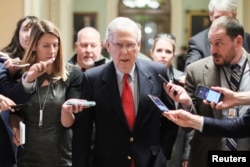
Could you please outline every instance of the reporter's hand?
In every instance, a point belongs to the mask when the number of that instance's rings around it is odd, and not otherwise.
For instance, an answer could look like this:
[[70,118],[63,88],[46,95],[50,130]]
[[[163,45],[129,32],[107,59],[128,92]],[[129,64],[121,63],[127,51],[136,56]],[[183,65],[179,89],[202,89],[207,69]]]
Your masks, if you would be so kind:
[[190,127],[189,120],[191,119],[192,115],[192,114],[182,109],[177,109],[179,110],[170,110],[166,112],[164,112],[161,114],[176,124],[182,127]]
[[41,61],[38,63],[33,64],[26,73],[26,75],[25,80],[30,83],[32,82],[40,76],[45,73],[48,73],[50,70],[55,59],[56,58],[52,58],[46,61]]
[[182,167],[188,167],[188,160],[183,160],[182,163]]
[[16,146],[20,146],[21,145],[20,142],[20,130],[18,128],[14,128],[12,129],[13,135],[13,142]]
[[168,112],[164,112],[161,114],[176,124],[182,127],[190,127],[195,129],[200,130],[203,117],[202,117],[198,115],[191,114],[191,113],[186,111],[182,109],[178,109],[180,110],[169,110]]
[[183,87],[169,82],[170,83],[165,84],[164,82],[164,88],[166,93],[175,101],[182,104],[183,105],[187,106],[191,106],[192,102],[192,101],[190,97],[187,93],[185,89]]
[[89,106],[84,106],[83,103],[84,102],[88,100],[80,99],[69,99],[63,103],[62,107],[62,111],[64,111],[70,113],[75,113],[82,112],[83,109],[91,107]]
[[11,105],[12,106],[16,105],[15,102],[8,98],[2,95],[0,95],[0,111],[4,111],[9,109],[9,110],[13,111],[15,110],[11,109]]
[[222,100],[221,102],[220,100],[220,102],[216,104],[217,103],[213,102],[210,103],[204,100],[203,103],[211,106],[211,108],[218,110],[227,109],[235,106],[236,104],[237,106],[237,99],[235,97],[235,92],[234,92],[231,90],[227,88],[217,87],[211,87],[211,89],[219,92],[223,94],[224,96]]
[[21,63],[21,62],[20,58],[13,58],[15,59],[8,58],[4,63],[4,65],[8,70],[11,75],[15,74],[16,72],[16,71],[20,69],[21,68],[16,66],[13,64],[17,64]]

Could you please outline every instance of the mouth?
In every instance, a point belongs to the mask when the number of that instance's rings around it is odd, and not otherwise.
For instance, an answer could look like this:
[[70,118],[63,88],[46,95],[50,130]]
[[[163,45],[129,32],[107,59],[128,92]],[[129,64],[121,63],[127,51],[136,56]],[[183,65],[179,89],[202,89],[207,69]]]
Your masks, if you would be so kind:
[[128,60],[130,59],[124,59],[120,61],[123,62],[125,63],[130,61]]

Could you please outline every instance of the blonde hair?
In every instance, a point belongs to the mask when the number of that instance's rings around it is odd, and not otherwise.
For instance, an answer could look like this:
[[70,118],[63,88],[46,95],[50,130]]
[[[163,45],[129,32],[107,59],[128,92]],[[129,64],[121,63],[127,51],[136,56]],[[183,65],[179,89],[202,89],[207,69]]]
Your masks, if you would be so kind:
[[175,46],[176,40],[175,36],[172,35],[167,33],[160,33],[155,36],[151,51],[154,51],[156,44],[158,40],[163,39],[170,42],[172,44],[173,48],[173,54],[175,51]]

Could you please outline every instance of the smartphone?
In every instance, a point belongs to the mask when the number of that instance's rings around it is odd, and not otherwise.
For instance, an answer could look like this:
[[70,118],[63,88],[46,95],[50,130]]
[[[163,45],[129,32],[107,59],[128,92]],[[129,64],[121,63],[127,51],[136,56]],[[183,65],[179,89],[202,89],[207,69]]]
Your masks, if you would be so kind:
[[[160,74],[157,75],[161,78],[161,79],[163,82],[167,84],[169,82]],[[175,95],[179,94],[178,93],[175,89],[174,94]]]
[[18,110],[24,107],[26,107],[30,106],[30,103],[26,103],[22,104],[18,104],[14,106],[11,106],[11,109]]
[[209,102],[213,102],[217,103],[223,99],[223,94],[219,92],[213,90],[207,87],[201,85],[197,85],[199,86],[197,87],[195,93],[196,97],[197,97],[201,99],[206,100]]
[[92,107],[96,105],[96,102],[94,101],[85,101],[75,100],[72,100],[68,101],[67,105],[76,105],[80,104],[84,106]]
[[184,84],[178,81],[180,80],[177,80],[179,79],[173,78],[173,83],[180,86],[184,87]]
[[163,82],[167,84],[169,82],[160,74],[158,74],[158,75]]
[[152,95],[149,94],[148,96],[152,101],[158,108],[161,112],[164,112],[169,110],[165,104],[156,96]]
[[24,63],[26,64],[13,64],[13,66],[21,68],[24,67],[30,66],[30,64],[28,63]]

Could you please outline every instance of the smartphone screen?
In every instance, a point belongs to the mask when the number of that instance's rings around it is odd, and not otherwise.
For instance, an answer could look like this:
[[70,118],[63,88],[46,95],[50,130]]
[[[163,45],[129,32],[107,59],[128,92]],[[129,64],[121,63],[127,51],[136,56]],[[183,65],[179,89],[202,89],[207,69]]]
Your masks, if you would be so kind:
[[195,95],[199,98],[205,100],[209,101],[207,102],[212,102],[213,100],[213,102],[217,103],[222,100],[223,96],[221,93],[210,89],[207,87],[199,85],[196,90]]
[[149,97],[158,108],[161,112],[168,111],[169,110],[163,102],[157,97],[152,95],[148,95]]

